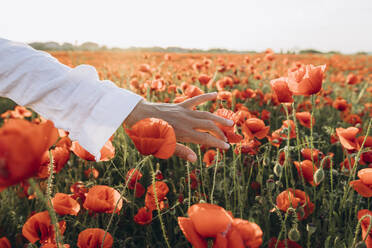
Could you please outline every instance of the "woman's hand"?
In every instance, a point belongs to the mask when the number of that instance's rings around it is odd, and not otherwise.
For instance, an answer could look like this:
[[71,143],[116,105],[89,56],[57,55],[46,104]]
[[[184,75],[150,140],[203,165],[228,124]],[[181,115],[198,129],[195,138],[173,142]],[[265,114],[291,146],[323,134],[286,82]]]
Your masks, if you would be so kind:
[[[216,126],[215,121],[225,126],[232,126],[234,121],[220,117],[209,112],[192,110],[196,106],[208,101],[216,99],[218,93],[208,93],[197,96],[178,104],[156,103],[151,103],[144,100],[138,103],[134,109],[124,122],[124,123],[130,127],[140,120],[147,118],[157,118],[168,122],[174,129],[177,141],[204,145],[223,149],[227,149],[230,147],[228,143],[226,143],[227,139],[222,131]],[[196,162],[197,158],[195,152],[189,148],[177,142],[175,153],[175,155],[191,162]]]

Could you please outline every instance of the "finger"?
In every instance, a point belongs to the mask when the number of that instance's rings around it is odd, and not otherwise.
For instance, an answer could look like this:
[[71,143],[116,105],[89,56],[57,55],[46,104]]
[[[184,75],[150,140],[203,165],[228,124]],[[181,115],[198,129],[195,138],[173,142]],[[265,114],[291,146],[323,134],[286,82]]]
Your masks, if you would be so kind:
[[202,120],[200,119],[201,120],[197,120],[193,127],[197,129],[196,130],[210,131],[213,134],[222,140],[223,140],[226,142],[227,142],[227,138],[224,134],[220,128],[218,128],[214,122],[210,120]]
[[210,147],[214,147],[226,150],[227,149],[229,149],[230,145],[227,143],[215,137],[208,133],[205,133],[196,131],[192,131],[187,137],[185,142],[190,142],[203,145],[206,145]]
[[179,157],[192,163],[196,162],[197,158],[197,157],[194,151],[193,151],[188,147],[177,142],[174,154],[175,155]]
[[223,125],[224,126],[232,126],[234,125],[234,121],[229,119],[227,119],[209,112],[205,111],[196,111],[196,110],[191,112],[191,115],[197,118],[204,119],[206,119],[214,121],[219,123]]
[[189,99],[179,104],[182,106],[190,109],[207,101],[210,101],[216,99],[217,95],[217,93],[215,92],[211,93],[203,94],[202,95],[196,96]]

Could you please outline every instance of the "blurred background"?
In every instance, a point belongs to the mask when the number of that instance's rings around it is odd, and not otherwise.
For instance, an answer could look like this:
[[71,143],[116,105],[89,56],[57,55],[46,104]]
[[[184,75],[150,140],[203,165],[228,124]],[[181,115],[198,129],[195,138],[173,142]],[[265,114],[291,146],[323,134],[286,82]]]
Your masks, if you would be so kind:
[[[372,52],[372,1],[360,0],[297,1],[293,0],[254,0],[250,1],[236,0],[225,1],[207,0],[199,1],[195,0],[181,1],[162,0],[158,1],[117,1],[113,0],[97,1],[78,1],[70,0],[58,1],[36,0],[30,1],[12,0],[3,2],[0,11],[0,37],[28,43],[34,43],[34,47],[43,46],[50,50],[61,50],[75,49],[83,44],[82,48],[90,50],[119,48],[150,47],[160,50],[166,48],[176,51],[180,48],[195,49],[225,49],[239,51],[262,51],[270,47],[276,52],[298,52],[302,50],[312,49],[321,52],[335,51],[345,53]],[[44,44],[34,42],[50,42]]]

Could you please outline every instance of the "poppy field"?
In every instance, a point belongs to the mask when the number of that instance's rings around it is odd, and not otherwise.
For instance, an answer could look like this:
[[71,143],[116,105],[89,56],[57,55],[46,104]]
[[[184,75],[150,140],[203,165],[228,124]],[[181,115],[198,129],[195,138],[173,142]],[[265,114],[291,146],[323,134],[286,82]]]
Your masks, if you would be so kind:
[[99,162],[75,141],[69,139],[68,132],[55,128],[53,123],[27,108],[10,103],[0,119],[0,248],[19,247],[70,248],[151,247],[276,248],[349,248],[372,247],[372,55],[312,54],[275,54],[270,48],[263,53],[241,54],[187,54],[143,52],[84,51],[50,52],[62,63],[72,67],[87,63],[95,67],[101,79],[107,79],[142,96],[146,101],[165,103],[179,103],[204,93],[217,92],[216,100],[194,107],[234,121],[231,127],[217,125],[227,137],[230,149],[222,150],[195,144],[187,144],[199,157],[194,164],[173,156],[177,139],[172,126],[162,119],[146,118],[129,127],[122,125],[100,151],[102,155]]

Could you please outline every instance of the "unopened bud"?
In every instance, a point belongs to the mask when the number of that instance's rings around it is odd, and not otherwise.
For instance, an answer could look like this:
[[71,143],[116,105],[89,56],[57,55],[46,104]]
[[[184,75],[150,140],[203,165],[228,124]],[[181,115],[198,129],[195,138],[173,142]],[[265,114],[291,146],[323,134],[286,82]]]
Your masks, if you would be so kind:
[[315,234],[316,228],[315,224],[311,223],[310,223],[308,224],[307,224],[306,228],[309,235],[310,237],[314,232]]
[[288,234],[288,238],[292,241],[296,242],[300,240],[301,236],[301,235],[298,229],[297,230],[297,226],[295,226],[292,228],[291,229]]
[[324,179],[325,177],[325,173],[323,169],[324,168],[319,168],[315,173],[313,177],[314,181],[315,184],[317,185],[321,183]]
[[359,242],[355,245],[355,248],[367,248],[367,244],[366,246],[365,242],[361,241]]
[[183,94],[182,89],[177,87],[177,93],[179,94]]
[[282,172],[282,166],[278,163],[274,166],[274,170],[273,168],[274,172],[274,174],[278,177],[280,177]]
[[267,186],[270,191],[273,191],[274,190],[276,185],[275,186],[275,181],[272,179],[268,179],[266,182]]

